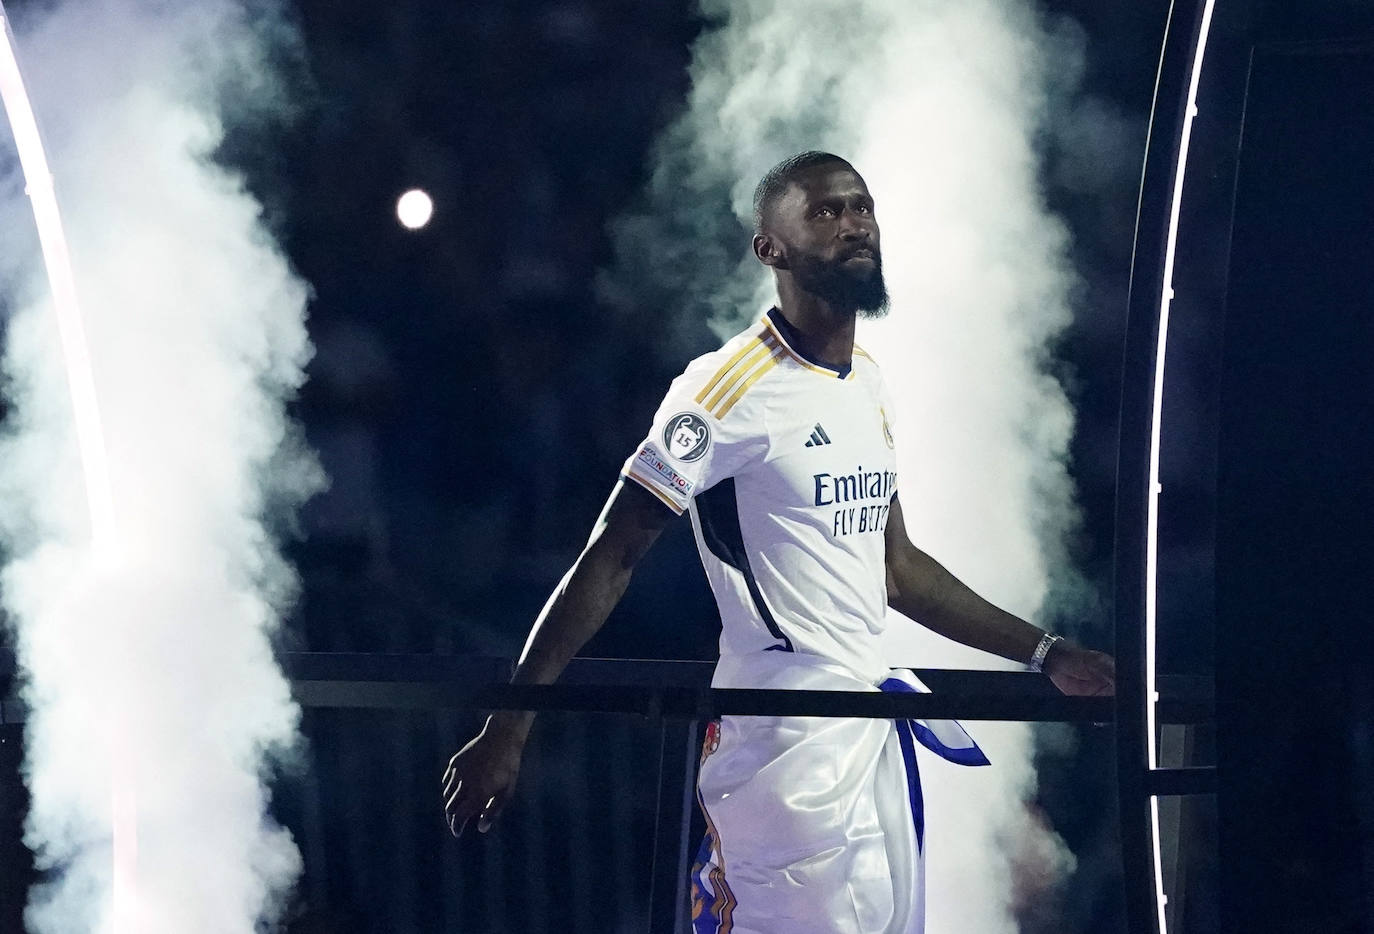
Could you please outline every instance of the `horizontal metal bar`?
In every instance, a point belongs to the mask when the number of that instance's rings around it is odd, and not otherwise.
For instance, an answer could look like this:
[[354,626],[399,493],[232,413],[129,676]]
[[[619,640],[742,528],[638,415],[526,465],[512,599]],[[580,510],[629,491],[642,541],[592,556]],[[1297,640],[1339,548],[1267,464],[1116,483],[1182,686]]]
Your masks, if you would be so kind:
[[1147,793],[1154,796],[1170,796],[1216,794],[1218,786],[1216,769],[1212,767],[1185,767],[1183,768],[1155,769],[1145,771],[1144,785]]
[[[465,655],[325,652],[287,652],[278,657],[284,673],[293,682],[310,681],[503,683],[509,679],[514,661],[505,657]],[[571,660],[559,683],[709,687],[716,663],[709,661],[684,660],[579,658]],[[1057,697],[1057,691],[1046,676],[1026,671],[1012,671],[914,668],[914,672],[936,693],[959,692],[1016,696],[1041,694]],[[1210,706],[1213,686],[1210,677],[1162,675],[1156,682],[1163,703],[1182,702]],[[0,650],[0,684],[14,675],[13,656]]]
[[[510,659],[482,656],[407,655],[336,653],[286,653],[281,660],[297,701],[304,707],[409,710],[458,709],[483,710],[502,709],[633,714],[655,717],[707,719],[723,715],[825,716],[1107,723],[1116,717],[1113,698],[1065,698],[1043,675],[1027,672],[916,669],[917,675],[936,692],[922,695],[866,692],[723,690],[708,687],[714,666],[711,662],[607,659],[575,659],[557,685],[511,685],[506,682],[513,667]],[[1209,681],[1183,678],[1171,687],[1183,697],[1163,698],[1156,709],[1162,723],[1203,723],[1213,718]],[[24,722],[26,711],[18,697],[3,700],[4,722]]]
[[[531,693],[507,695],[505,682],[513,665],[509,659],[477,656],[412,655],[371,655],[340,653],[287,653],[282,665],[293,682],[298,701],[306,706],[414,709],[464,707],[630,713],[714,717],[723,713],[769,715],[852,715],[833,707],[836,692],[823,692],[822,706],[837,713],[816,712],[814,704],[804,710],[793,708],[798,692],[774,692],[770,700],[735,697],[728,703],[753,705],[747,709],[725,708],[707,695],[715,663],[704,661],[574,658],[553,690],[530,686]],[[1063,717],[1054,712],[1065,699],[1045,676],[1030,672],[945,669],[912,669],[940,698],[916,702],[941,708],[949,703],[964,712],[918,714],[923,717],[958,717],[974,719],[1111,721],[1110,700],[1098,699],[1101,710]],[[1161,723],[1198,723],[1212,720],[1211,679],[1175,675],[1161,679],[1157,717]],[[675,687],[697,690],[698,695],[656,696]],[[408,686],[393,692],[376,681]],[[587,692],[562,690],[586,686]]]
[[[514,667],[511,659],[487,656],[336,653],[287,653],[282,656],[283,669],[292,681],[364,681],[505,683]],[[609,684],[620,685],[709,687],[714,673],[714,661],[637,659],[573,658],[560,678],[560,684]],[[1048,678],[1041,674],[1019,671],[912,668],[935,693],[968,693],[1003,696],[1061,696]],[[1163,675],[1156,681],[1162,704],[1183,719],[1165,722],[1191,722],[1211,717],[1213,686],[1212,678],[1187,675]]]
[[751,690],[575,684],[535,685],[313,681],[294,684],[296,698],[303,706],[408,709],[455,708],[614,713],[673,718],[708,719],[724,715],[791,716],[835,716],[884,719],[913,718],[1026,721],[1110,722],[1113,717],[1113,699],[1052,696],[1015,697],[968,694],[890,694],[868,692]]

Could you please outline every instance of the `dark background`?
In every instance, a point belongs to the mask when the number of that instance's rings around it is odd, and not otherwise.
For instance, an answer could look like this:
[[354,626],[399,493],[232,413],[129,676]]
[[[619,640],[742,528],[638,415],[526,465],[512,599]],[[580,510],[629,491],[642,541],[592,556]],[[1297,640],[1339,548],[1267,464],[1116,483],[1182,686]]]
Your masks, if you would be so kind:
[[1371,219],[1374,215],[1374,178],[1369,171],[1374,115],[1367,101],[1374,84],[1374,7],[1335,0],[1305,8],[1278,2],[1256,4],[1251,30],[1254,41],[1235,180],[1220,400],[1216,554],[1219,718],[1224,727],[1218,738],[1222,916],[1236,929],[1355,933],[1374,929],[1374,631],[1369,624],[1374,588],[1369,559],[1374,552],[1374,333]]
[[[617,263],[607,226],[641,195],[652,140],[685,105],[689,45],[706,24],[685,0],[477,0],[461,3],[298,0],[292,7],[304,41],[300,56],[282,62],[298,111],[283,123],[232,128],[219,158],[243,173],[293,262],[314,288],[309,327],[318,352],[294,410],[332,479],[332,488],[304,509],[301,537],[289,546],[305,588],[281,642],[286,650],[516,655],[537,609],[578,551],[626,455],[641,436],[664,389],[686,360],[716,344],[703,325],[664,347],[659,308],[615,306],[597,297],[597,273]],[[278,780],[277,809],[300,841],[308,869],[291,922],[292,931],[605,930],[608,899],[613,930],[635,931],[645,906],[655,735],[642,724],[615,718],[544,718],[500,840],[448,840],[438,812],[441,765],[478,725],[472,716],[308,711],[306,764]],[[1080,415],[1071,464],[1086,518],[1075,557],[1091,582],[1109,593],[1119,377],[1140,160],[1084,189],[1057,168],[1082,157],[1066,134],[1043,138],[1045,196],[1074,232],[1073,259],[1082,280],[1074,321],[1051,358]],[[1205,296],[1175,312],[1161,530],[1161,662],[1170,673],[1211,673],[1219,317]],[[1080,868],[1056,901],[1030,912],[1025,931],[1116,931],[1121,923],[1110,738],[1101,731],[1043,750],[1041,806],[1080,857]],[[676,523],[651,553],[588,655],[711,659],[719,626],[686,523]],[[1072,17],[1085,33],[1087,69],[1075,101],[1091,99],[1120,127],[1124,151],[1142,154],[1167,4],[1057,0],[1039,4],[1046,15]],[[434,222],[418,233],[395,222],[395,197],[412,185],[428,189],[438,204]],[[27,874],[5,873],[0,930],[17,916]],[[3,805],[15,820],[23,796],[8,782]],[[1216,929],[1203,900],[1190,931]],[[1085,626],[1109,649],[1108,620]],[[22,869],[24,855],[11,847],[5,863]]]
[[[579,548],[627,453],[638,441],[666,385],[688,359],[717,344],[703,325],[664,345],[664,307],[611,305],[598,299],[596,274],[618,262],[607,226],[639,202],[653,139],[684,106],[689,43],[706,26],[686,3],[598,2],[368,5],[300,3],[308,66],[300,84],[311,107],[269,145],[253,135],[230,140],[225,157],[246,171],[303,275],[317,287],[310,326],[319,351],[298,410],[335,486],[306,510],[306,537],[292,549],[307,585],[290,644],[312,650],[517,653],[531,619]],[[386,843],[375,857],[336,861],[308,908],[340,924],[422,930],[465,917],[459,929],[498,930],[522,917],[532,930],[548,930],[536,904],[474,906],[477,892],[526,891],[567,907],[566,928],[593,930],[600,918],[578,847],[548,849],[528,829],[537,820],[570,821],[574,839],[586,841],[614,797],[637,829],[607,870],[633,895],[611,914],[632,931],[645,900],[652,738],[625,729],[611,758],[602,743],[582,750],[574,725],[543,724],[541,752],[579,778],[547,800],[538,772],[528,769],[501,844],[444,841],[431,818],[434,774],[464,737],[464,724],[410,724],[412,743],[396,738],[401,723],[317,713],[306,725],[315,747],[321,812],[350,815],[361,829],[325,828],[322,853],[346,852],[355,835]],[[1045,197],[1070,223],[1081,284],[1075,323],[1055,349],[1055,364],[1080,414],[1073,464],[1087,519],[1076,557],[1100,592],[1109,589],[1120,360],[1139,163],[1128,156],[1123,172],[1104,151],[1102,181],[1085,189],[1059,166],[1084,160],[1071,137],[1049,133],[1043,140]],[[1110,737],[1080,736],[1076,753],[1045,751],[1042,806],[1080,858],[1080,868],[1059,897],[1027,911],[1025,931],[1109,931],[1121,927]],[[644,562],[623,602],[584,655],[712,659],[719,626],[686,523],[678,523]],[[1127,153],[1142,153],[1165,10],[1163,4],[1044,4],[1046,15],[1072,17],[1084,31],[1087,70],[1075,104],[1089,98],[1119,125]],[[1180,671],[1210,671],[1210,541],[1207,448],[1190,437],[1165,466],[1182,520],[1166,526],[1164,579],[1186,574],[1187,594],[1170,591],[1162,615],[1177,635],[1164,641],[1166,663]],[[395,197],[412,184],[434,193],[437,217],[421,234],[403,231],[392,218]],[[386,779],[408,748],[400,786],[410,822],[400,831],[387,807]],[[1084,626],[1110,646],[1106,619]],[[1195,930],[1209,929],[1205,896]],[[472,892],[453,905],[455,880]],[[367,785],[331,791],[329,780]]]
[[[310,327],[319,351],[297,409],[335,484],[307,509],[307,538],[296,550],[308,584],[297,625],[299,644],[316,650],[517,651],[531,617],[579,548],[626,455],[640,437],[667,383],[692,356],[716,345],[704,326],[679,345],[663,346],[660,307],[616,307],[597,299],[596,273],[615,264],[607,227],[636,202],[646,176],[649,144],[684,104],[689,43],[704,26],[685,3],[588,3],[401,4],[384,10],[348,3],[299,3],[309,73],[298,75],[306,112],[282,133],[231,139],[225,157],[246,171],[299,270],[316,288]],[[1089,521],[1081,561],[1100,585],[1108,572],[1121,343],[1139,162],[1090,193],[1055,183],[1063,142],[1046,138],[1046,196],[1075,228],[1075,261],[1084,281],[1077,322],[1055,350],[1081,418],[1073,458]],[[652,555],[591,653],[708,658],[714,653],[715,614],[682,525]],[[1074,18],[1087,33],[1088,68],[1081,94],[1101,100],[1142,152],[1163,18],[1162,5],[1055,3],[1045,9]],[[403,231],[392,216],[396,196],[412,184],[433,192],[439,210],[421,233]],[[636,625],[651,614],[663,622],[663,590],[674,591],[672,625]]]

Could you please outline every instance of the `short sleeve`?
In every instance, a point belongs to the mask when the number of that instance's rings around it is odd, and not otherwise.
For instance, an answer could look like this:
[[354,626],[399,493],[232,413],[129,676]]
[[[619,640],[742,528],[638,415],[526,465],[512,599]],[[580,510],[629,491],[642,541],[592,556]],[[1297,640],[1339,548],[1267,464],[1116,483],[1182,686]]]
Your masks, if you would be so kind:
[[708,411],[709,398],[700,398],[716,367],[703,363],[709,356],[693,363],[673,383],[659,407],[648,435],[625,463],[621,474],[654,494],[678,515],[685,511],[695,495],[734,475],[766,448],[766,432],[752,406],[733,406],[724,419]]

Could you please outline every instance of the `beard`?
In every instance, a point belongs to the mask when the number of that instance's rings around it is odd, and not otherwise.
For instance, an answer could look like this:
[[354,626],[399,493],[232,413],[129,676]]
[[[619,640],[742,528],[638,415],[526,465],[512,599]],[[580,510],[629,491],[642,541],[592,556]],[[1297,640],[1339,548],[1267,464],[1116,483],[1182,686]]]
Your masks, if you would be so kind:
[[889,298],[882,272],[881,257],[875,250],[873,269],[853,269],[846,266],[844,260],[830,261],[808,254],[792,257],[791,268],[797,286],[839,309],[854,310],[861,318],[874,319],[884,317],[888,310]]

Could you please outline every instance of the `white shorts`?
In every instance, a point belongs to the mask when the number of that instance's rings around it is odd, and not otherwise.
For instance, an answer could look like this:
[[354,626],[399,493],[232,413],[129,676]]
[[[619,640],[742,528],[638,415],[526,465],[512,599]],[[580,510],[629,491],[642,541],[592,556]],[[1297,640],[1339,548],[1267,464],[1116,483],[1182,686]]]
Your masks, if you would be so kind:
[[[694,934],[922,934],[924,923],[924,812],[914,748],[917,742],[962,765],[986,765],[988,760],[958,723],[803,717],[726,717],[708,729],[698,781],[699,799],[708,827],[692,876]],[[770,675],[754,686],[799,689],[925,691],[910,672],[895,672],[880,688],[828,663],[815,664],[795,655]]]

